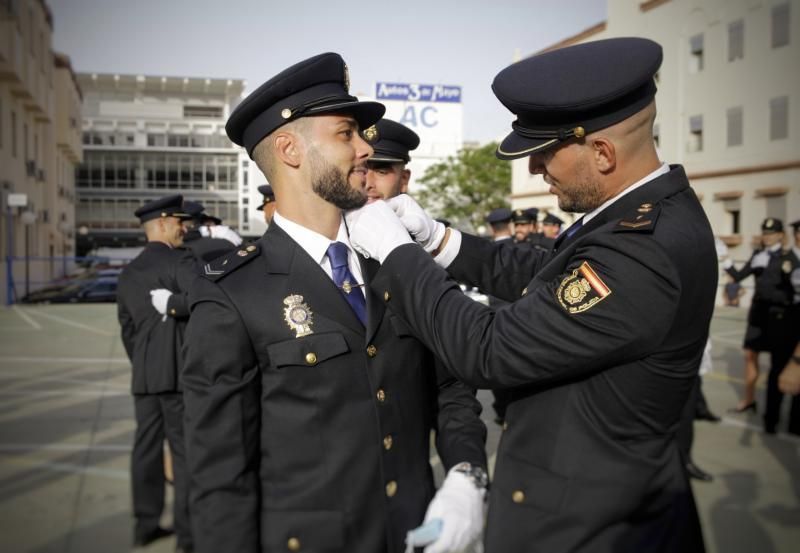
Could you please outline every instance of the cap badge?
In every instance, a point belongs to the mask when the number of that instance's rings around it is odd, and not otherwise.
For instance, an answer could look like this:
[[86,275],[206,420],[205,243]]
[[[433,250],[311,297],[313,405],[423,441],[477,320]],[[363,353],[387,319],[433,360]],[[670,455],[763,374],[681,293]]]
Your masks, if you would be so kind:
[[582,126],[578,126],[573,129],[573,133],[576,138],[580,138],[584,137],[586,133],[584,128]]
[[289,119],[292,115],[292,110],[288,108],[284,108],[281,112],[281,117],[284,119]]
[[787,274],[792,272],[792,264],[790,260],[785,260],[782,265],[782,271]]
[[373,125],[363,130],[362,135],[367,142],[371,143],[377,140],[378,136],[378,131],[377,126]]
[[766,229],[767,228],[772,228],[774,225],[774,220],[771,218],[770,218],[766,220],[764,225]]
[[284,310],[284,318],[290,329],[296,331],[296,338],[298,338],[313,334],[312,326],[313,322],[312,312],[307,304],[303,302],[303,295],[292,294],[284,298],[283,302],[286,307]]
[[343,76],[344,86],[346,93],[349,93],[350,83],[349,72],[348,67],[346,63],[344,63],[343,66]]

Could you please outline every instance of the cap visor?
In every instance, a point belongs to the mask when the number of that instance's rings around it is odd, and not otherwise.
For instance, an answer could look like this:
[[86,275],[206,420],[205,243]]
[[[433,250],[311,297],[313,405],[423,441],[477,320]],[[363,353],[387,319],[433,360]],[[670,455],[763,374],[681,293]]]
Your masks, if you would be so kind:
[[511,160],[525,157],[533,153],[547,149],[560,143],[560,140],[556,138],[552,139],[535,139],[523,137],[512,131],[502,142],[498,147],[496,151],[496,157],[505,160]]
[[406,159],[395,157],[389,155],[381,154],[377,153],[371,157],[366,161],[371,162],[378,162],[399,163],[406,163]]
[[367,102],[355,101],[342,101],[309,109],[304,115],[315,115],[327,113],[348,113],[353,115],[359,125],[360,129],[364,129],[369,127],[378,122],[383,116],[386,109],[384,105],[378,102],[366,101]]

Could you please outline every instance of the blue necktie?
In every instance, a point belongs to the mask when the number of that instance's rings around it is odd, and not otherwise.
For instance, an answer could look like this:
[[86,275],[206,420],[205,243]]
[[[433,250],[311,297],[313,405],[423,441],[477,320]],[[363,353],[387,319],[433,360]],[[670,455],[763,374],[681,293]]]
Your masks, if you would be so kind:
[[333,280],[336,285],[343,293],[345,298],[363,325],[366,326],[366,306],[364,294],[361,290],[357,281],[350,271],[348,265],[348,248],[345,243],[337,242],[332,242],[327,250],[327,255],[331,263]]
[[583,223],[583,216],[580,219],[568,228],[565,232],[565,239],[569,239],[582,227]]

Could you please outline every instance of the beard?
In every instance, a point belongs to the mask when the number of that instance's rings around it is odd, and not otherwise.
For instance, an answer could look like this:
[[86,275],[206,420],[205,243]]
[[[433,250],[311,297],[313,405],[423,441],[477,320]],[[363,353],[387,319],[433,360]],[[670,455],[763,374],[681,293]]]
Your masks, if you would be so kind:
[[363,206],[367,200],[367,195],[361,190],[356,189],[350,186],[347,175],[326,160],[315,150],[311,150],[308,155],[311,163],[312,183],[312,190],[320,197],[342,210],[356,209]]
[[558,195],[558,204],[560,209],[566,212],[579,213],[587,213],[592,211],[603,204],[603,190],[600,182],[593,178],[588,168],[588,165],[585,160],[580,160],[576,162],[575,171],[575,178],[568,184],[559,183],[556,188],[562,193]]

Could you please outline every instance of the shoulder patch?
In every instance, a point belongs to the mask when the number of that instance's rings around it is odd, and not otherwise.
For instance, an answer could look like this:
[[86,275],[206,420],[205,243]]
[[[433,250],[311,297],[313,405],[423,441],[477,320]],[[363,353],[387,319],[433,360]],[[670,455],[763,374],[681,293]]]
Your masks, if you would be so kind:
[[635,211],[624,217],[615,225],[613,232],[637,232],[652,233],[655,227],[660,211],[660,205],[649,203],[642,203]]
[[584,262],[569,275],[563,279],[556,292],[556,297],[562,307],[570,314],[577,314],[588,310],[613,293],[591,267],[588,262]]
[[216,282],[256,257],[260,254],[260,247],[256,244],[244,244],[232,251],[210,262],[206,263],[203,267],[203,275],[210,280]]

